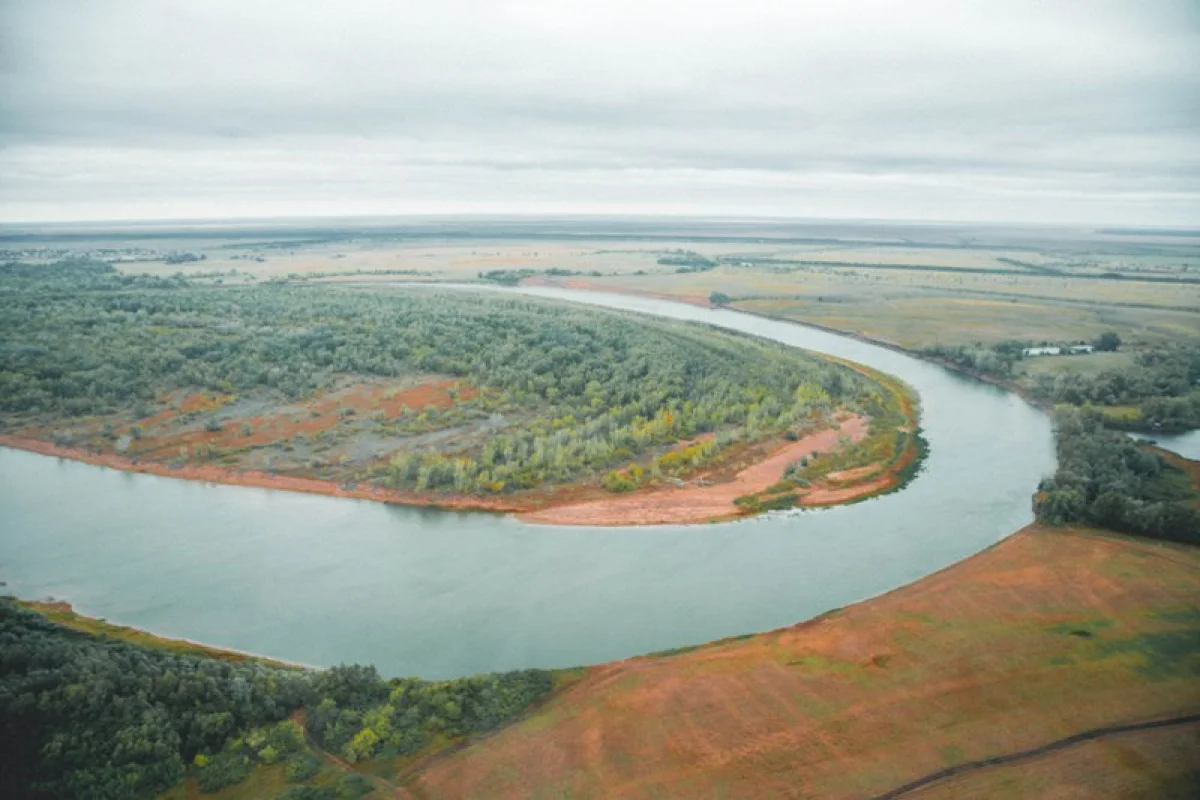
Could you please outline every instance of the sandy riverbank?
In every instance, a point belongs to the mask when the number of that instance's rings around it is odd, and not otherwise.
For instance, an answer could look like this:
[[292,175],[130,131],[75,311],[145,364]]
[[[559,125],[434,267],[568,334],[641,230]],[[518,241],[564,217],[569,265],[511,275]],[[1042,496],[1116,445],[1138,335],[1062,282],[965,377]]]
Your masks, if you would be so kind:
[[[780,480],[788,465],[816,452],[827,453],[837,449],[841,437],[845,436],[853,442],[861,441],[867,433],[868,421],[862,417],[852,417],[842,422],[839,427],[810,434],[777,450],[766,458],[738,473],[733,480],[706,486],[663,487],[576,504],[556,506],[521,515],[521,519],[532,522],[563,525],[632,525],[700,523],[732,518],[746,513],[733,504],[736,498],[763,491]],[[878,489],[873,481],[861,486],[838,490],[816,490],[805,498],[806,504],[828,504],[830,496],[837,496],[836,502],[844,502]]]
[[[625,495],[612,495],[596,487],[560,487],[555,491],[500,497],[417,493],[360,484],[348,485],[322,479],[229,469],[213,465],[173,464],[157,461],[141,460],[9,434],[0,434],[0,446],[131,472],[212,483],[299,492],[448,510],[514,513],[529,522],[566,525],[633,525],[701,523],[725,520],[746,514],[732,503],[734,498],[762,490],[779,480],[788,464],[814,452],[828,453],[837,449],[841,435],[858,442],[867,434],[867,419],[855,416],[842,422],[839,428],[816,432],[776,449],[761,460],[741,470],[732,480],[701,486],[674,487],[657,485]],[[855,486],[812,490],[804,499],[805,505],[825,505],[851,501],[881,490],[890,480],[886,476]]]
[[326,495],[406,505],[454,510],[476,510],[502,513],[529,510],[529,503],[503,497],[489,498],[459,495],[429,495],[362,485],[350,486],[320,479],[280,475],[265,472],[233,470],[210,465],[175,465],[154,461],[138,461],[114,454],[93,452],[82,448],[62,446],[39,440],[4,434],[0,434],[0,445],[45,455],[66,458],[97,466],[187,480]]

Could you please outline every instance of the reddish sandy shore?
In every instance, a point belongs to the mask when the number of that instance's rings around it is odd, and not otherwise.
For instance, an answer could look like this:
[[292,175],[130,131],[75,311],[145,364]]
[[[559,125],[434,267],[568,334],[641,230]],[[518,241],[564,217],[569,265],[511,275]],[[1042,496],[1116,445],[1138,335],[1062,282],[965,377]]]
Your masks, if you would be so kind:
[[335,482],[312,478],[278,475],[257,471],[242,471],[207,465],[186,465],[177,467],[163,462],[137,461],[113,454],[97,453],[80,448],[65,447],[38,440],[0,434],[0,445],[46,455],[67,458],[85,463],[133,472],[215,483],[300,492],[378,501],[396,504],[432,507],[455,510],[479,510],[497,512],[515,512],[527,509],[528,505],[516,499],[450,495],[432,496],[365,485],[347,488]]
[[[814,452],[832,452],[838,445],[840,435],[859,442],[867,432],[867,421],[859,416],[843,421],[839,429],[817,432],[787,445],[737,474],[733,480],[703,487],[655,487],[630,494],[579,501],[579,490],[508,497],[482,497],[471,495],[437,495],[387,489],[366,484],[348,485],[321,479],[230,469],[213,465],[174,465],[160,461],[142,460],[0,433],[0,445],[125,471],[197,481],[326,495],[414,506],[520,514],[523,521],[565,525],[634,525],[699,523],[729,519],[745,513],[733,504],[734,498],[763,490],[779,480],[788,464]],[[816,488],[803,497],[803,505],[828,505],[856,499],[888,487],[891,477],[886,476],[851,487]]]
[[[788,465],[815,452],[828,453],[837,449],[841,435],[858,442],[866,435],[868,424],[865,418],[853,417],[842,422],[839,428],[820,431],[783,447],[765,459],[741,471],[733,480],[709,486],[668,487],[575,504],[557,506],[521,514],[521,519],[531,522],[564,525],[632,525],[697,523],[731,518],[744,513],[733,503],[736,498],[761,491],[779,481]],[[805,504],[824,504],[852,499],[879,489],[873,482],[862,486],[833,490],[817,490],[804,498]],[[886,485],[888,478],[880,479]]]

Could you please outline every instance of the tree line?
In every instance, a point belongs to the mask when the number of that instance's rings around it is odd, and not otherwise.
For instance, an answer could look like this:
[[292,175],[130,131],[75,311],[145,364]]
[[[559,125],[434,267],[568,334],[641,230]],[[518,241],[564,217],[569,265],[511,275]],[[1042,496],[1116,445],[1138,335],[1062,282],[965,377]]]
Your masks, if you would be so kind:
[[[1054,402],[1080,406],[1090,404],[1101,406],[1136,406],[1138,413],[1127,421],[1127,427],[1145,430],[1180,431],[1200,427],[1200,363],[1200,344],[1192,342],[1171,342],[1139,350],[1134,357],[1134,364],[1131,368],[1106,370],[1096,375],[1083,375],[1076,373],[1036,376],[1032,388],[1034,395]],[[1109,424],[1121,424],[1120,418],[1112,417]]]
[[1038,520],[1051,525],[1082,523],[1147,537],[1200,545],[1200,513],[1190,502],[1196,496],[1190,478],[1185,472],[1124,434],[1107,428],[1103,417],[1094,410],[1060,409],[1055,415],[1058,467],[1054,475],[1042,481],[1034,501],[1034,510]]
[[[301,784],[324,769],[306,739],[351,763],[416,753],[436,737],[456,738],[490,730],[509,720],[550,691],[554,680],[548,671],[528,670],[453,680],[381,679],[373,667],[345,666],[325,670],[287,669],[250,661],[231,663],[156,649],[76,632],[57,624],[7,598],[0,598],[0,747],[5,765],[0,771],[0,796],[16,798],[153,798],[193,774],[205,792],[242,781],[258,765],[283,763],[289,779]],[[364,784],[350,779],[324,796],[357,797],[364,793]],[[307,711],[304,729],[290,715],[301,708]]]

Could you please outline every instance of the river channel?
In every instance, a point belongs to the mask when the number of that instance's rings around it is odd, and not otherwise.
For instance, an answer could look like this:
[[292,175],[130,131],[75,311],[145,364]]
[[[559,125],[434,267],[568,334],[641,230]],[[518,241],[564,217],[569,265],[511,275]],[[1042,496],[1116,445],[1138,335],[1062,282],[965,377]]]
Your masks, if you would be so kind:
[[923,434],[931,447],[922,471],[904,490],[855,505],[816,511],[789,511],[733,523],[635,528],[565,528],[531,525],[504,516],[424,510],[362,501],[138,475],[0,447],[0,575],[6,592],[30,599],[61,597],[84,613],[159,633],[309,664],[370,663],[386,676],[452,677],[486,671],[588,664],[784,626],[903,585],[978,552],[1031,521],[1031,493],[1054,466],[1051,426],[1046,416],[1016,396],[891,350],[818,330],[734,312],[635,297],[556,289],[521,289],[529,294],[715,325],[856,361],[906,380],[921,397]]

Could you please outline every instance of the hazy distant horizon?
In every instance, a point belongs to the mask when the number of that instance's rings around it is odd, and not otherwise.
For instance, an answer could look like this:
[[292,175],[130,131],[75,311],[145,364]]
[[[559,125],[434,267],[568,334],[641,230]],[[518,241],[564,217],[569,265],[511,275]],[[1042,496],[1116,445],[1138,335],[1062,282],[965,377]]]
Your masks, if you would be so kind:
[[1163,225],[1105,221],[1072,223],[987,219],[954,220],[886,218],[746,215],[742,214],[590,213],[548,212],[510,213],[430,213],[328,214],[263,216],[227,216],[193,217],[0,220],[0,231],[28,228],[45,228],[55,230],[92,227],[103,228],[142,227],[160,229],[199,227],[234,229],[261,225],[285,228],[318,225],[361,224],[367,227],[409,223],[420,224],[573,222],[578,223],[618,222],[622,223],[735,224],[759,223],[776,226],[886,226],[964,229],[979,228],[1022,229],[1054,231],[1073,230],[1098,232],[1104,230],[1125,229],[1150,232],[1161,231],[1200,232],[1200,225]]

